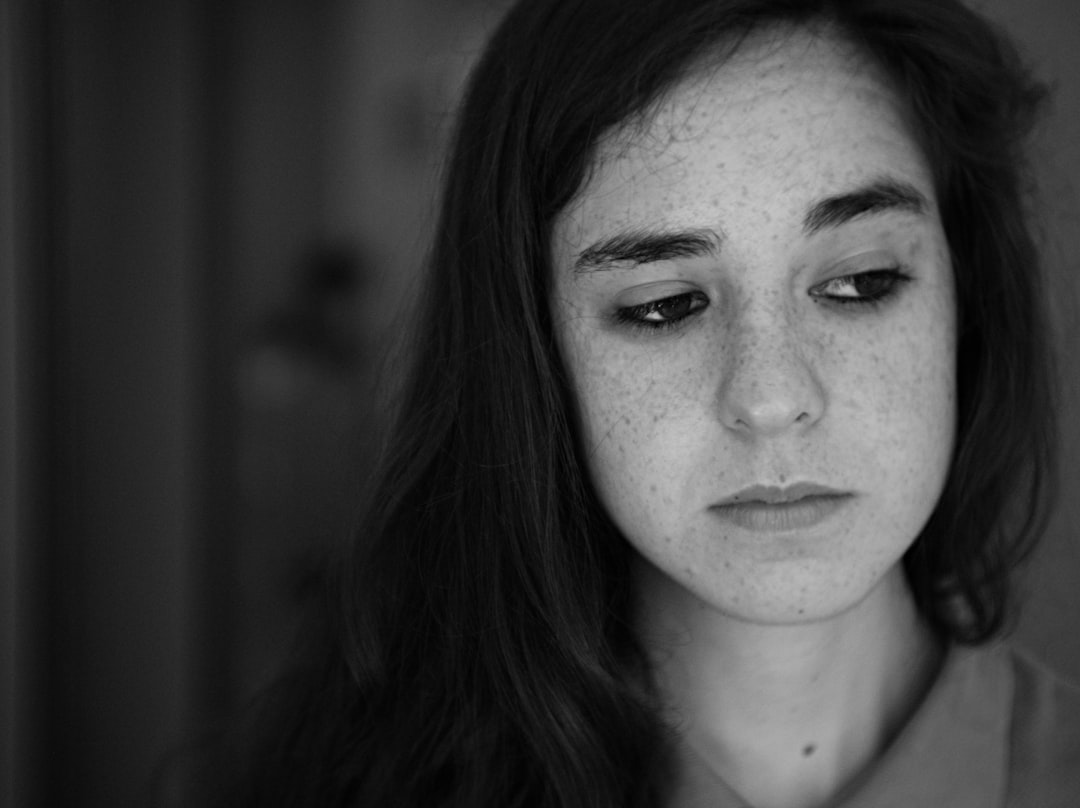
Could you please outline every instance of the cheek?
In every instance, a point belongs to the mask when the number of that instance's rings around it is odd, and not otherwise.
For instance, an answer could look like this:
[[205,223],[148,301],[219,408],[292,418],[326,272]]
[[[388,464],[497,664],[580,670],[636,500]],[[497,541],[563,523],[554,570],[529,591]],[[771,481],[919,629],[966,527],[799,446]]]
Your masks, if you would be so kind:
[[563,342],[566,362],[576,396],[581,441],[594,484],[609,507],[646,497],[667,499],[671,492],[664,490],[680,476],[676,467],[694,450],[694,430],[691,425],[702,396],[702,372],[688,359],[673,363],[670,352],[642,349],[640,342],[613,339],[584,327],[570,330]]
[[673,410],[684,398],[674,390],[676,380],[658,377],[658,361],[618,346],[602,347],[586,338],[577,345],[577,355],[573,374],[582,425],[582,437],[589,457],[603,458],[615,455],[625,458],[636,453],[652,441],[654,433],[673,418]]
[[955,332],[950,295],[943,295],[943,305],[926,307],[919,316],[897,321],[892,329],[862,351],[852,350],[858,374],[852,369],[847,386],[849,405],[836,414],[842,417],[844,411],[858,423],[862,451],[868,453],[888,484],[908,495],[897,500],[902,505],[906,500],[913,507],[925,507],[928,500],[937,502],[951,458],[955,429],[956,407]]

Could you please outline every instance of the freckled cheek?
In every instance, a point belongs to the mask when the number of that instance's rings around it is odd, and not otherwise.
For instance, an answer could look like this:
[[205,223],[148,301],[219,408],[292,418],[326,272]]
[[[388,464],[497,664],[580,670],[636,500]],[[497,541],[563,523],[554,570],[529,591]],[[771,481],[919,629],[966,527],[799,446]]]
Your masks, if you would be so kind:
[[902,325],[887,337],[847,349],[847,369],[842,371],[845,381],[847,407],[857,409],[866,435],[874,436],[882,457],[907,458],[913,466],[940,465],[951,451],[955,414],[955,349],[950,323],[927,319]]
[[692,431],[688,426],[698,409],[695,403],[700,396],[698,375],[690,367],[672,362],[670,355],[655,356],[632,346],[599,346],[596,337],[578,343],[573,375],[584,442],[597,483],[603,488],[639,493],[659,494],[657,479],[676,476],[679,470],[673,467],[683,453],[680,449]]
[[575,375],[575,384],[584,425],[591,443],[596,446],[600,441],[639,444],[647,441],[658,425],[669,419],[674,400],[669,387],[655,372],[655,364],[643,358],[618,351],[595,351],[587,355]]

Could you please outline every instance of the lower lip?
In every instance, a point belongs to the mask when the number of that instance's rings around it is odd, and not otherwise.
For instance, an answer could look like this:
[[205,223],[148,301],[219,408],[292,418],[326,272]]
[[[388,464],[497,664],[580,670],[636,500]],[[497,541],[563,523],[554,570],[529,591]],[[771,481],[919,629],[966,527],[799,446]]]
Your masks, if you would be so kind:
[[824,521],[846,505],[851,500],[849,495],[809,496],[792,502],[776,503],[753,502],[737,503],[714,507],[712,510],[722,518],[744,529],[757,532],[782,532],[807,529]]

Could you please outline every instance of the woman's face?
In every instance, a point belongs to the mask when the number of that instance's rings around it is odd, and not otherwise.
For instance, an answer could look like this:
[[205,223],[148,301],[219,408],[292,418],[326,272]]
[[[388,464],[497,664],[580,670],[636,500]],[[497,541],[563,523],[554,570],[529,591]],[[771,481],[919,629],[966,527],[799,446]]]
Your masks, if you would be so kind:
[[764,623],[800,622],[839,614],[864,598],[898,562],[927,520],[943,487],[953,443],[955,408],[955,302],[951,267],[928,166],[910,132],[899,101],[870,64],[837,40],[799,33],[750,39],[725,65],[675,87],[645,124],[618,132],[601,142],[590,181],[555,222],[553,309],[560,349],[572,380],[589,471],[602,503],[622,533],[664,581],[733,618]]

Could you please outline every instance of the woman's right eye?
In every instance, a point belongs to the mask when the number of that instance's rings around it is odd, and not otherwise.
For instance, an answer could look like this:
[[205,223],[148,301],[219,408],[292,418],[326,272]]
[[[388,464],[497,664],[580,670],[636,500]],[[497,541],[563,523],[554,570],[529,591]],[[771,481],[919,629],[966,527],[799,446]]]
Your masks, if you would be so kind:
[[641,304],[617,309],[616,316],[618,321],[632,326],[652,330],[672,328],[688,317],[705,308],[709,302],[707,296],[698,290],[667,297]]

